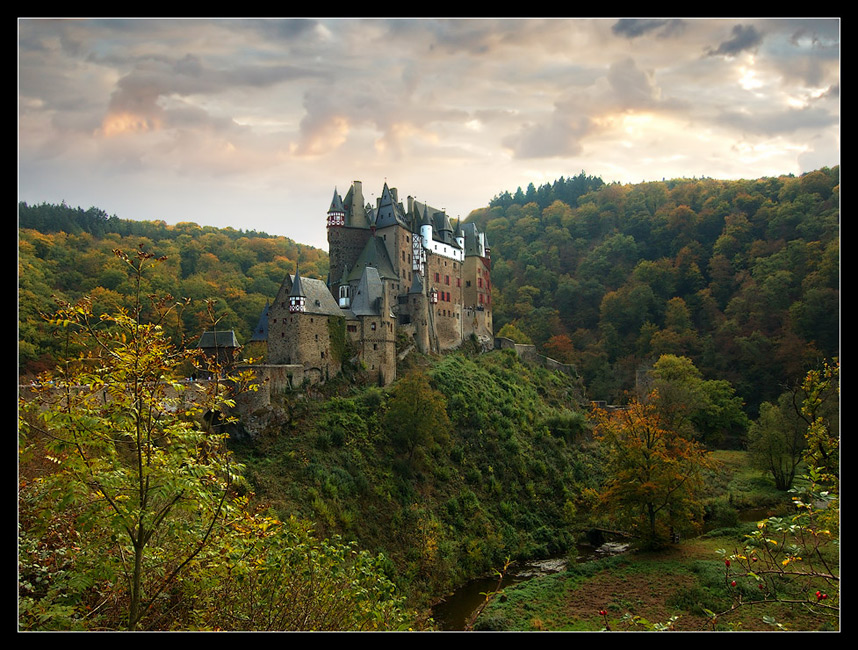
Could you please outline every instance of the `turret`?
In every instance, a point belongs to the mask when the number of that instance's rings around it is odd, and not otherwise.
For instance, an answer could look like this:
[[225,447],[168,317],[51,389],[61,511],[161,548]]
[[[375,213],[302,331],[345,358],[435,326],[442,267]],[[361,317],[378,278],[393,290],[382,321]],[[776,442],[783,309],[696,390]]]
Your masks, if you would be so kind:
[[289,297],[289,309],[290,313],[301,313],[305,312],[306,306],[305,304],[306,298],[301,285],[301,281],[299,273],[296,267],[296,272],[295,276]]
[[327,227],[343,226],[345,223],[345,208],[342,199],[335,188],[332,201],[327,214]]
[[461,226],[460,220],[457,220],[457,224],[455,234],[455,240],[459,248],[464,251],[465,245],[465,239],[464,232]]
[[423,242],[424,247],[428,248],[430,246],[433,239],[433,229],[431,221],[428,214],[428,206],[424,206],[424,211],[422,221],[421,220],[420,232]]
[[344,267],[344,271],[340,280],[338,292],[338,303],[340,308],[347,309],[350,307],[351,299],[351,288],[348,282],[348,276],[351,270],[347,267]]

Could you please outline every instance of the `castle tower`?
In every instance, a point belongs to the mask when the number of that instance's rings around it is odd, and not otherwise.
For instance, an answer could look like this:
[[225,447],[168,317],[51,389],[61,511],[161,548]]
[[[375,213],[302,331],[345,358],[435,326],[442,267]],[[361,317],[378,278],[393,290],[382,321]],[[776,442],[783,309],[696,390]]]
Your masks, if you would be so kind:
[[420,274],[415,273],[413,277],[413,283],[408,295],[408,302],[411,320],[414,326],[415,335],[415,340],[418,350],[424,354],[431,352],[430,340],[429,309],[427,297]]
[[424,211],[421,223],[420,232],[424,247],[428,248],[433,240],[433,226],[428,214],[428,206],[424,206]]

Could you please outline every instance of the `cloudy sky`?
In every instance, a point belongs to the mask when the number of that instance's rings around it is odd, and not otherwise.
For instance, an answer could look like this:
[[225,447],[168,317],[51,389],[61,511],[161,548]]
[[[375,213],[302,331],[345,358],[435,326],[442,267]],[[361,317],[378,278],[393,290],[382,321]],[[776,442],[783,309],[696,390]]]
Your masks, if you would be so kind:
[[335,186],[344,194],[352,180],[362,180],[368,201],[379,195],[384,183],[463,218],[501,192],[584,172],[610,182],[632,183],[678,177],[751,178],[801,172],[840,163],[840,22],[835,19],[524,19],[70,20],[23,19],[19,21],[19,200],[97,207],[122,218],[178,221],[269,232],[326,249],[324,218]]

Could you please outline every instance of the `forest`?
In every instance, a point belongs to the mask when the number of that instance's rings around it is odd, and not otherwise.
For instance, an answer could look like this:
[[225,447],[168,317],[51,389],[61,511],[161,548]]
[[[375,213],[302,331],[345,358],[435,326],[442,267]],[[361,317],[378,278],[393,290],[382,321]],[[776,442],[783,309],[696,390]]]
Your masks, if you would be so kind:
[[[606,184],[585,174],[499,194],[469,216],[489,234],[496,334],[535,344],[543,354],[576,367],[577,377],[532,366],[505,349],[485,353],[470,345],[440,358],[411,353],[399,363],[396,382],[386,389],[360,383],[357,369],[321,386],[286,391],[246,423],[227,419],[234,398],[215,381],[208,394],[205,419],[196,408],[178,407],[166,388],[181,390],[196,340],[214,319],[245,343],[287,272],[327,275],[327,254],[282,237],[182,223],[127,222],[96,208],[19,204],[19,372],[22,384],[19,432],[19,629],[300,629],[433,630],[431,606],[470,579],[526,559],[569,556],[597,531],[621,529],[635,540],[637,554],[571,567],[550,582],[533,580],[523,601],[514,590],[490,603],[475,629],[823,629],[836,629],[839,606],[839,167],[803,175],[747,181],[684,179],[633,185]],[[671,585],[636,601],[610,591],[605,574],[629,587],[641,576],[654,585],[667,566]],[[740,520],[743,511],[762,508],[774,516],[758,525]],[[580,612],[569,604],[589,593]],[[592,409],[593,400],[623,408]],[[551,613],[557,597],[566,615]],[[252,391],[251,378],[233,382]],[[141,391],[114,390],[131,383]]]
[[[623,394],[634,387],[636,374],[663,354],[688,356],[707,378],[729,380],[754,418],[761,403],[776,398],[784,385],[821,359],[836,356],[839,344],[839,166],[792,177],[731,181],[684,179],[628,185],[605,185],[582,174],[572,183],[556,183],[496,197],[489,206],[468,216],[484,229],[492,246],[493,307],[496,331],[508,325],[554,358],[575,365],[592,399],[621,402]],[[570,185],[580,194],[569,195]]]

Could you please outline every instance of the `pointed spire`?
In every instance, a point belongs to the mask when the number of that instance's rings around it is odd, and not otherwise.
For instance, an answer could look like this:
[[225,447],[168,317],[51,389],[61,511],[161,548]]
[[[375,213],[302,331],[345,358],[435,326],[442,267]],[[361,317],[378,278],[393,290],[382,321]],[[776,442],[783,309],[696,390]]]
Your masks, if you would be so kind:
[[304,312],[306,307],[305,308],[306,297],[302,285],[299,272],[296,263],[296,271],[289,297],[289,309],[290,313]]
[[335,188],[331,204],[327,214],[327,227],[345,225],[345,219],[346,211],[341,197]]

